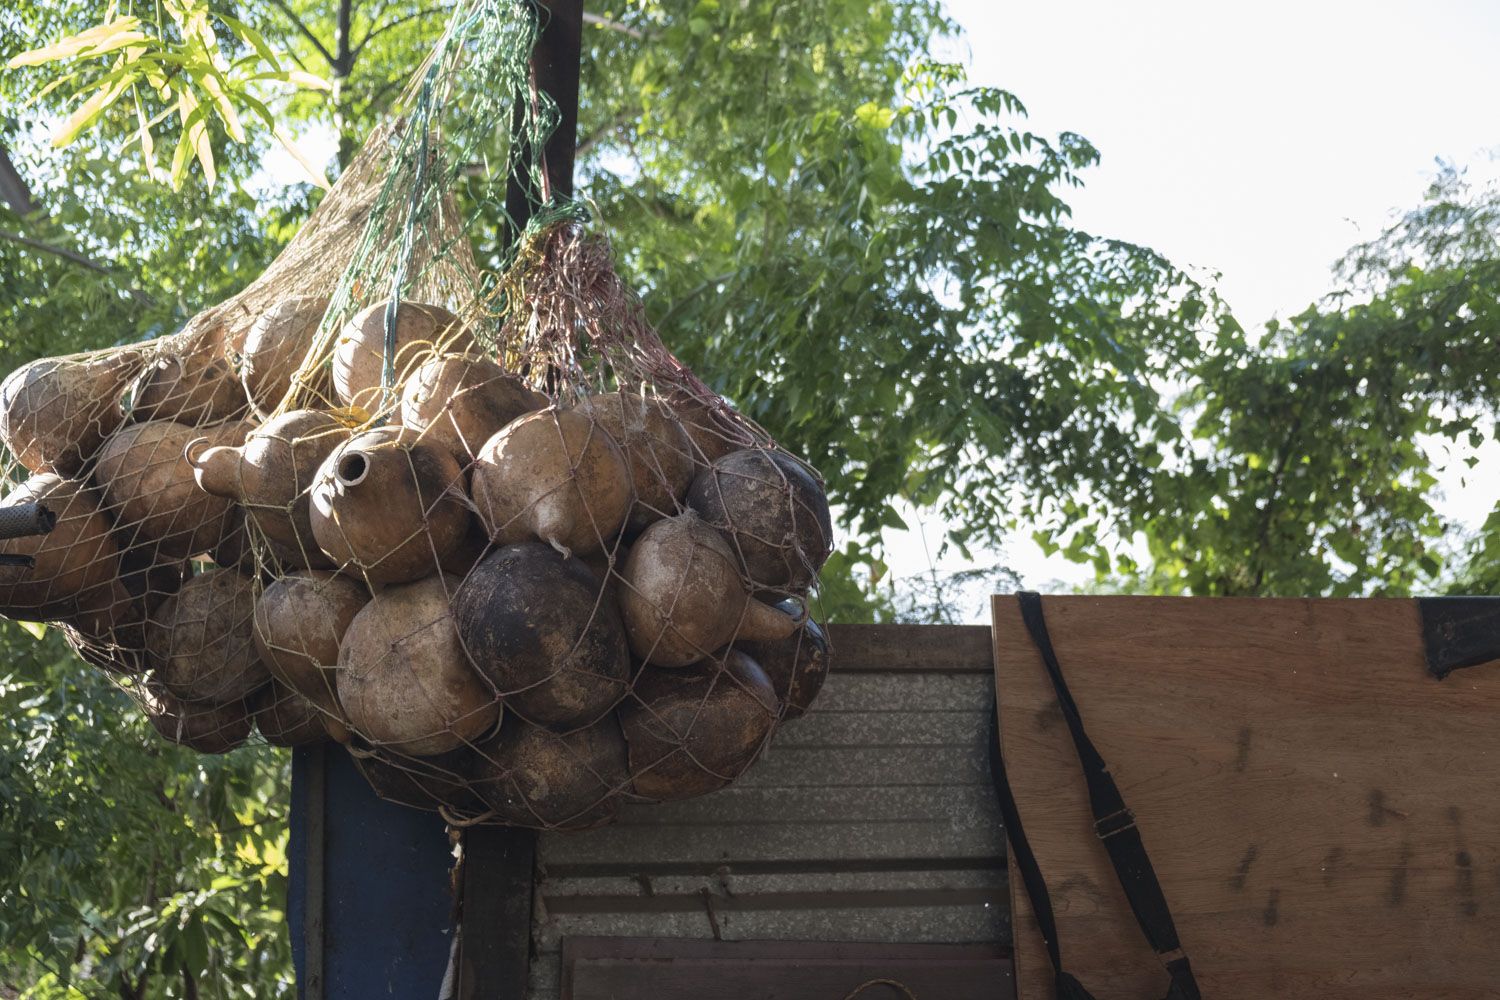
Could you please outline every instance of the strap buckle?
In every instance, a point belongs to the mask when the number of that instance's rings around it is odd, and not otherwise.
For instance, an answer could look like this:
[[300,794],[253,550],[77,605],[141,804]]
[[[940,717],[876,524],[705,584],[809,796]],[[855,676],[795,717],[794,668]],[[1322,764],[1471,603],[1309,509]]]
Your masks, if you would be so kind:
[[1096,836],[1102,841],[1135,828],[1136,822],[1133,814],[1127,807],[1097,820],[1094,824]]

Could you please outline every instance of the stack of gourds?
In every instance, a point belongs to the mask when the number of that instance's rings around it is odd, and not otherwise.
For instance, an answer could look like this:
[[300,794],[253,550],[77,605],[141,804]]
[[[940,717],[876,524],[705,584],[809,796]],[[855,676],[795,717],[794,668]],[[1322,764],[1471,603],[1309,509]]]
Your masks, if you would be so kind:
[[435,303],[376,301],[341,323],[326,357],[313,358],[327,300],[298,296],[263,310],[239,337],[173,339],[87,356],[33,361],[0,384],[0,439],[29,476],[4,502],[42,501],[58,516],[50,535],[0,542],[0,551],[34,557],[32,568],[0,567],[0,615],[59,623],[83,658],[121,678],[163,737],[210,754],[238,747],[256,728],[267,742],[290,745],[331,738],[348,745],[381,795],[465,820],[572,829],[609,821],[622,800],[693,797],[729,783],[757,757],[779,721],[805,712],[828,670],[828,643],[807,612],[807,595],[831,546],[829,509],[818,477],[715,396],[615,375],[607,386],[561,388],[543,366],[508,371],[469,323]]

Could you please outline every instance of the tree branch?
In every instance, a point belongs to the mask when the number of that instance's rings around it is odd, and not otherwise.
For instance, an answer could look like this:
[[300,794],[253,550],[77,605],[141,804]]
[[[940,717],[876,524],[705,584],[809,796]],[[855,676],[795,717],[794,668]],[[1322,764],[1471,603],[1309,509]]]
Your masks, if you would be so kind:
[[371,29],[353,49],[353,54],[355,58],[371,40],[407,22],[442,12],[447,8],[441,6],[432,6],[403,16]]
[[4,230],[0,230],[0,239],[51,255],[112,278],[140,305],[149,306],[153,301],[146,293],[123,282],[117,272],[87,256],[71,249],[60,247]]
[[36,202],[28,185],[13,164],[4,145],[0,143],[0,198],[22,217],[27,217],[40,210],[41,206]]
[[607,122],[579,142],[575,152],[576,157],[581,158],[610,134],[639,115],[638,109],[621,110]]
[[584,12],[582,16],[583,23],[600,27],[620,33],[639,41],[645,39],[645,33],[636,28],[595,14]]
[[331,67],[335,66],[336,61],[333,55],[313,33],[284,0],[272,0],[273,4],[278,7],[292,24],[315,48]]

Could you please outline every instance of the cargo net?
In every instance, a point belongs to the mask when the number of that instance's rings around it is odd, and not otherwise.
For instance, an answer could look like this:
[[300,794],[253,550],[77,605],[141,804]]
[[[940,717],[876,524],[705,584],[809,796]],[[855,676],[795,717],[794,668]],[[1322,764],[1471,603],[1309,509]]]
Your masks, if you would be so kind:
[[[449,821],[577,830],[610,821],[624,802],[699,796],[734,781],[765,748],[780,721],[806,712],[829,666],[829,645],[808,611],[817,573],[830,551],[830,516],[820,477],[702,383],[664,347],[578,204],[549,197],[539,153],[556,113],[527,77],[538,17],[529,3],[480,0],[463,5],[403,99],[404,115],[372,137],[304,227],[261,278],[172,337],[23,366],[0,385],[0,428],[16,485],[4,506],[40,502],[58,518],[51,533],[0,542],[13,565],[0,566],[0,614],[58,624],[82,659],[116,676],[164,738],[209,754],[251,743],[344,743],[380,796],[443,813]],[[497,275],[476,268],[453,193],[495,129],[516,126],[505,172],[526,178],[536,211]]]

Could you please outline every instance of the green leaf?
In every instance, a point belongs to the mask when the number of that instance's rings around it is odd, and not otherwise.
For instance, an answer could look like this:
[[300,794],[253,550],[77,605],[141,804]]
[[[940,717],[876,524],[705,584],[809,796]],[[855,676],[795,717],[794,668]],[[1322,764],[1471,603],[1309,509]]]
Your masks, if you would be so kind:
[[45,638],[47,631],[47,626],[45,623],[37,622],[17,621],[16,624],[35,639],[41,640]]
[[260,32],[244,22],[223,13],[216,12],[215,16],[226,25],[239,37],[254,49],[261,59],[278,71],[282,68],[279,60]]

